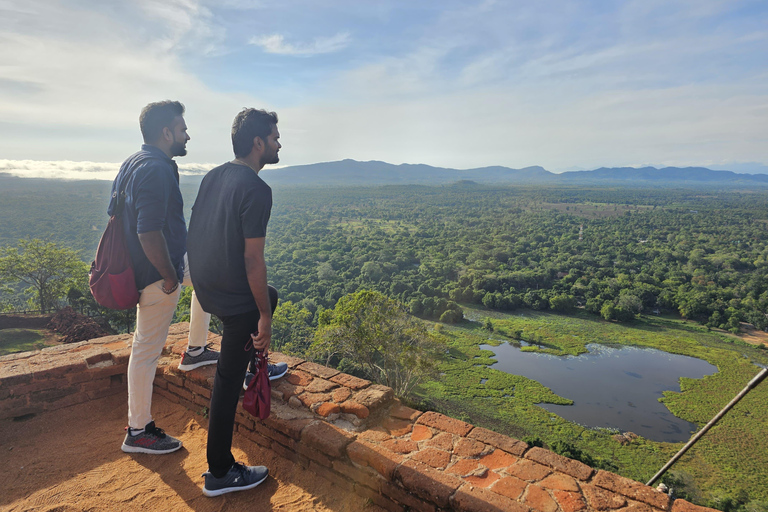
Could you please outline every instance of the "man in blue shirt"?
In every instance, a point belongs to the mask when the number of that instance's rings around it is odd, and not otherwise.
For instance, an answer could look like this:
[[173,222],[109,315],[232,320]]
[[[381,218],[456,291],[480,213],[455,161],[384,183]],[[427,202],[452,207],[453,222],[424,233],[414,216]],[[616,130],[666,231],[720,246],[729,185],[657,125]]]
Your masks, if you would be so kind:
[[[128,430],[122,446],[122,451],[159,454],[172,452],[181,448],[182,443],[156,427],[151,415],[152,388],[157,365],[179,297],[179,285],[185,278],[185,260],[187,231],[183,211],[183,201],[179,186],[178,168],[172,157],[187,155],[186,144],[190,139],[183,116],[185,107],[178,101],[165,101],[148,104],[142,111],[139,120],[144,142],[140,150],[124,162],[113,184],[113,198],[108,211],[111,216],[117,193],[123,185],[125,192],[125,207],[122,220],[140,298],[137,310],[137,320],[128,367]],[[219,354],[204,347],[189,347],[188,351],[195,353],[208,364],[215,364]]]

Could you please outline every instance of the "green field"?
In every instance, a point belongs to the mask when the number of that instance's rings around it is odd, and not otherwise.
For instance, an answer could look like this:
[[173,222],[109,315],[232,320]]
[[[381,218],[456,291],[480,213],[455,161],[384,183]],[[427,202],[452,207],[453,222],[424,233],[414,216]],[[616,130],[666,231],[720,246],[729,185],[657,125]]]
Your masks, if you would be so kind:
[[[668,352],[701,358],[718,367],[718,373],[701,379],[681,379],[681,393],[667,392],[662,400],[676,416],[702,426],[736,395],[759,370],[753,363],[768,364],[768,352],[742,342],[736,337],[712,332],[687,322],[646,317],[630,325],[601,321],[586,313],[567,316],[531,311],[508,314],[466,309],[467,317],[479,320],[454,327],[439,326],[451,350],[441,369],[441,379],[427,383],[419,390],[424,404],[451,415],[520,438],[540,438],[548,447],[568,442],[592,459],[594,464],[640,481],[646,482],[683,444],[655,442],[639,438],[623,446],[612,438],[617,432],[604,429],[589,429],[567,421],[537,406],[541,402],[567,405],[571,403],[533,380],[495,370],[490,365],[495,362],[490,351],[479,349],[480,344],[495,344],[483,326],[489,316],[493,325],[493,338],[533,341],[546,346],[545,351],[556,354],[577,354],[585,352],[587,343],[623,344],[657,348]],[[673,469],[673,475],[687,483],[685,493],[702,504],[726,497],[768,501],[768,452],[759,448],[768,437],[768,383],[754,390],[696,445]]]
[[8,354],[40,349],[46,346],[43,331],[37,330],[14,328],[9,329],[4,329],[0,330],[0,356]]

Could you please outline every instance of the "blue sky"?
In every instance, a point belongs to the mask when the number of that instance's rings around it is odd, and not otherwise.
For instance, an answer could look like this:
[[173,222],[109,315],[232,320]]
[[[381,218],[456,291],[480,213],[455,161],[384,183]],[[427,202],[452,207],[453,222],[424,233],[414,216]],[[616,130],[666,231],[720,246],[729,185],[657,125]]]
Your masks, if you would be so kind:
[[665,0],[595,1],[437,1],[407,2],[192,0],[77,1],[0,0],[0,160],[0,169],[20,160],[118,163],[139,146],[138,112],[148,102],[172,97],[185,103],[191,139],[182,164],[219,163],[230,158],[229,128],[236,111],[247,105],[278,111],[283,145],[280,164],[291,165],[348,158],[466,168],[497,164],[517,168],[537,164],[554,171],[612,166],[699,165],[745,172],[768,172],[768,3],[764,1]]

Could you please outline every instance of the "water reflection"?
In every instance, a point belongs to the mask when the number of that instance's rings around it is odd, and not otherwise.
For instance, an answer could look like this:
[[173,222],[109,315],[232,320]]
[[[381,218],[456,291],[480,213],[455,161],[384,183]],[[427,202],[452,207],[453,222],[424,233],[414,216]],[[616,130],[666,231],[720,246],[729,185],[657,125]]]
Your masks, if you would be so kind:
[[679,377],[699,378],[715,373],[718,368],[697,358],[667,353],[656,349],[623,346],[613,347],[596,344],[586,345],[590,353],[577,356],[560,356],[531,352],[522,352],[519,347],[505,343],[499,346],[481,345],[481,348],[493,351],[498,361],[492,368],[513,374],[525,376],[541,383],[558,395],[575,401],[571,406],[539,404],[544,408],[566,419],[586,426],[616,428],[622,431],[631,431],[648,439],[667,442],[687,441],[696,425],[676,417],[658,400],[664,391],[680,391]]

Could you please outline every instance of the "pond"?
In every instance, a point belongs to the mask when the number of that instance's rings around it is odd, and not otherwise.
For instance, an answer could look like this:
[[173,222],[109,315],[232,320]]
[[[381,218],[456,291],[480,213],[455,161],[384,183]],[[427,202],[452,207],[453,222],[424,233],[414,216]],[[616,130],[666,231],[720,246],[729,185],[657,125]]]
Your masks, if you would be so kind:
[[521,351],[519,347],[509,343],[504,343],[498,346],[481,345],[480,348],[492,351],[498,360],[492,367],[505,372],[530,378],[549,388],[559,396],[573,400],[573,405],[538,404],[543,408],[573,422],[590,427],[616,428],[623,432],[630,431],[654,441],[669,442],[687,441],[696,428],[695,424],[677,418],[658,400],[664,391],[680,391],[679,377],[699,378],[718,372],[716,367],[700,359],[668,353],[655,349],[625,346],[613,347],[596,344],[587,345],[589,353],[576,356],[557,356],[542,353]]

